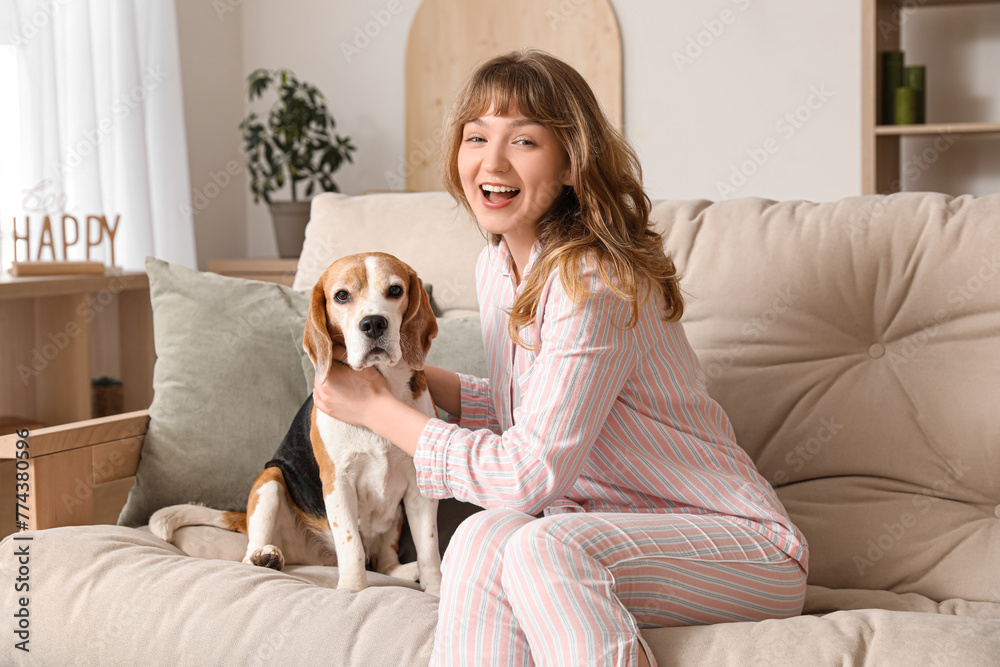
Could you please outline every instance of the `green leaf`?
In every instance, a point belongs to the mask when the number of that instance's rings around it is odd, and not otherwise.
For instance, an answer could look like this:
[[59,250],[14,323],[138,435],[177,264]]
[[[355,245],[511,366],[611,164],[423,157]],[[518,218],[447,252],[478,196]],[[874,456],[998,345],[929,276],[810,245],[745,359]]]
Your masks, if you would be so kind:
[[336,122],[326,105],[326,97],[312,84],[298,80],[292,71],[287,69],[274,70],[256,69],[247,77],[248,95],[251,101],[262,96],[273,83],[276,99],[265,118],[259,118],[256,112],[249,112],[239,125],[242,135],[246,165],[255,202],[262,198],[269,202],[269,194],[289,184],[293,200],[297,197],[298,184],[305,183],[305,196],[311,196],[318,190],[339,191],[331,176],[346,162],[354,162],[351,153],[356,150],[349,138],[332,134]]

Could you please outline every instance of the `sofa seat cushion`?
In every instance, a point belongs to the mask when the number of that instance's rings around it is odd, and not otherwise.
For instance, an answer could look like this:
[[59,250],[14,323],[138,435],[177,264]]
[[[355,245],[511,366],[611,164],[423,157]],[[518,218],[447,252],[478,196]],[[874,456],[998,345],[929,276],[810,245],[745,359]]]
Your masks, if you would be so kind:
[[[371,587],[361,592],[336,590],[337,568],[291,566],[283,573],[234,562],[192,558],[145,531],[117,526],[86,526],[21,533],[0,543],[0,581],[11,582],[16,576],[15,548],[27,545],[30,553],[30,653],[6,650],[11,659],[3,664],[52,665],[170,664],[427,665],[436,624],[437,599],[412,588],[414,584],[371,573]],[[771,621],[642,631],[661,665],[842,665],[846,655],[865,656],[865,664],[986,665],[1000,655],[1000,621],[966,616],[867,609]],[[14,612],[19,595],[12,585],[0,587],[0,608]]]
[[902,193],[889,196],[855,197],[827,203],[749,198],[723,202],[657,201],[652,213],[682,275],[687,301],[682,322],[705,371],[710,392],[729,414],[740,445],[747,450],[806,536],[810,547],[809,583],[836,589],[876,589],[923,595],[935,601],[958,599],[999,602],[1000,594],[1000,370],[1000,195],[952,197],[933,193]]
[[786,666],[791,665],[829,666],[838,665],[927,665],[955,667],[996,665],[1000,659],[1000,621],[926,613],[865,609],[836,612],[822,616],[811,615],[752,623],[747,622],[653,630],[642,632],[661,665],[711,665],[715,667],[744,667],[748,665]]
[[[336,568],[292,567],[284,573],[239,563],[193,558],[147,532],[119,526],[64,527],[20,535],[34,538],[29,542],[6,538],[0,550],[0,577],[5,583],[15,580],[15,546],[28,545],[30,552],[30,654],[11,649],[10,637],[5,640],[3,664],[48,665],[397,665],[427,665],[436,621],[437,599],[394,579],[372,573],[374,586],[359,592],[332,589],[337,577]],[[0,595],[1,608],[14,614],[18,594],[7,584]]]
[[889,591],[856,589],[833,589],[809,585],[807,591],[803,614],[825,614],[837,611],[875,609],[891,611],[902,611],[963,616],[1000,622],[1000,602],[986,602],[951,599],[938,602],[927,597],[913,593],[898,594]]

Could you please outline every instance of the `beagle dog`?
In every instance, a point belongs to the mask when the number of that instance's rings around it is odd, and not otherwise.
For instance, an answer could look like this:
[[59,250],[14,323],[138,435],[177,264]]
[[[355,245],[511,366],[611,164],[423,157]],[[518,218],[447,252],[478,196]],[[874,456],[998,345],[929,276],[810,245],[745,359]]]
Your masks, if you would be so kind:
[[[298,412],[272,460],[267,463],[251,489],[245,513],[222,511],[195,505],[177,505],[159,510],[149,519],[152,532],[168,542],[182,525],[210,525],[248,534],[249,543],[243,562],[281,571],[285,563],[338,565],[338,588],[363,589],[367,586],[366,558],[379,573],[419,582],[425,591],[439,596],[441,577],[437,527],[437,501],[423,497],[418,490],[412,457],[367,429],[340,422],[317,410],[310,395]],[[321,379],[326,377],[335,359],[335,345],[346,347],[346,364],[356,370],[373,366],[384,376],[393,395],[431,417],[435,413],[423,373],[424,361],[438,328],[427,294],[413,269],[393,256],[380,252],[341,257],[324,272],[312,292],[303,344]],[[405,508],[418,557],[417,562],[400,565],[397,552],[402,522],[401,501]]]

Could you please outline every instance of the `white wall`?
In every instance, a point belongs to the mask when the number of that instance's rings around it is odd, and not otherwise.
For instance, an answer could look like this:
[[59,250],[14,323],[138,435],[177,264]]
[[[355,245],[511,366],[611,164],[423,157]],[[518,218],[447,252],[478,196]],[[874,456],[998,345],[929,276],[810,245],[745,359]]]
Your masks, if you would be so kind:
[[[242,53],[243,36],[241,14],[236,10],[219,14],[211,3],[198,0],[176,0],[190,175],[192,183],[192,211],[199,268],[206,271],[208,259],[248,257],[247,197],[248,187],[243,171],[243,163],[238,126],[245,112],[243,83],[246,73]],[[276,251],[269,248],[261,254],[275,257]]]
[[672,0],[668,2],[615,2],[624,44],[626,131],[643,158],[647,187],[652,197],[721,199],[748,196],[828,200],[860,192],[860,37],[860,11],[855,1],[794,2],[787,0],[713,0],[695,3]]
[[[654,197],[725,199],[748,196],[829,200],[860,193],[860,0],[703,0],[613,0],[624,43],[625,130],[642,157],[648,192]],[[404,63],[407,34],[419,0],[178,0],[186,96],[198,89],[199,105],[185,101],[194,187],[203,186],[238,153],[238,123],[246,108],[242,80],[233,82],[256,68],[288,67],[324,91],[341,133],[351,136],[358,148],[354,163],[337,172],[341,190],[354,194],[393,187],[384,175],[396,171],[404,153]],[[968,8],[924,9],[906,21],[906,34],[921,44],[913,52],[928,63],[931,121],[939,113],[948,120],[1000,120],[1000,94],[995,83],[1000,45],[1000,5]],[[243,175],[196,217],[200,258],[238,256],[243,237],[245,256],[275,256],[275,244],[266,207],[253,204]],[[959,140],[907,188],[983,193],[1000,190],[1000,139],[978,137]],[[357,35],[379,17],[378,34],[366,42]],[[906,151],[924,151],[918,140],[906,139]],[[972,108],[977,118],[950,117]],[[483,18],[501,21],[502,13],[489,11]],[[954,98],[957,110],[944,106]]]

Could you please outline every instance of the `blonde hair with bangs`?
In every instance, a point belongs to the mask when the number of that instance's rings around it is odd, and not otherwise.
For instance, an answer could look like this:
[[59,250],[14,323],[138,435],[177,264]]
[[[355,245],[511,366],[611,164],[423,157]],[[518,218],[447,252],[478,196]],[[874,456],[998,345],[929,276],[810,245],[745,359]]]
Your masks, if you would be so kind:
[[[643,188],[640,162],[626,139],[610,124],[589,85],[574,68],[543,51],[515,51],[492,59],[476,69],[457,97],[444,129],[443,168],[446,189],[475,218],[462,186],[456,163],[465,124],[489,112],[501,116],[517,112],[548,127],[558,138],[569,157],[574,186],[552,185],[561,189],[550,209],[541,216],[536,230],[542,250],[510,312],[509,335],[516,344],[525,346],[516,329],[535,320],[541,291],[553,270],[559,269],[562,285],[578,304],[586,297],[581,270],[583,258],[596,253],[599,277],[617,296],[631,303],[631,316],[625,328],[637,325],[640,298],[649,297],[647,287],[656,285],[664,300],[666,321],[679,321],[684,310],[674,261],[663,251],[662,240],[649,221],[650,201]],[[489,242],[497,245],[501,237],[488,233]]]

